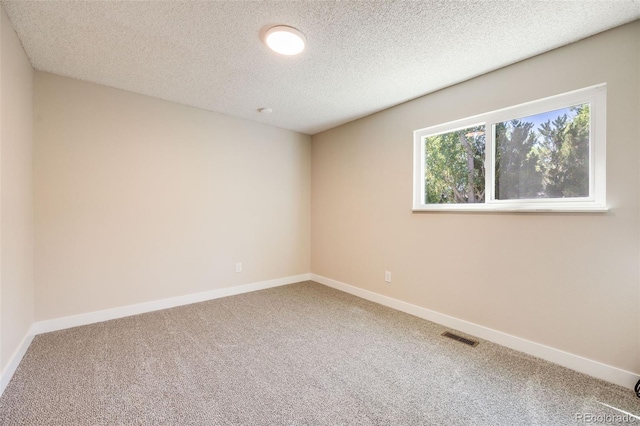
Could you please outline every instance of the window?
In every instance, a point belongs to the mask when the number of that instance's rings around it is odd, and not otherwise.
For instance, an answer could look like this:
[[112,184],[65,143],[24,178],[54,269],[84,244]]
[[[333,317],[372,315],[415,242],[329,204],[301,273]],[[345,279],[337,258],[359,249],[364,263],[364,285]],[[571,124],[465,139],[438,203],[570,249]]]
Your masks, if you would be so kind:
[[565,211],[606,211],[605,191],[606,161],[606,84],[583,89],[419,130],[414,132],[414,211],[443,210]]

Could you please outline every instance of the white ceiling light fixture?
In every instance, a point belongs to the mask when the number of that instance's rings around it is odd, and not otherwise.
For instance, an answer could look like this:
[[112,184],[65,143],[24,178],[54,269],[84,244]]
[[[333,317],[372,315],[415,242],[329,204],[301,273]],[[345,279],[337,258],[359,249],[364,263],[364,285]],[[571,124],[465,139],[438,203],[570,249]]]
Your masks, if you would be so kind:
[[279,54],[291,56],[299,54],[304,50],[306,42],[305,36],[295,28],[287,26],[279,25],[270,28],[266,33],[264,39],[265,44],[271,49]]

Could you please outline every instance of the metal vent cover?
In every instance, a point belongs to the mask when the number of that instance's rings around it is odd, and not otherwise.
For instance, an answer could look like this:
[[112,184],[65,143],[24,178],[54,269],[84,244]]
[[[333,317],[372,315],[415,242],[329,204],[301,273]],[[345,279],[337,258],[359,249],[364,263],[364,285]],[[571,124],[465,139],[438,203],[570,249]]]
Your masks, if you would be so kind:
[[458,341],[465,344],[473,347],[478,346],[479,342],[474,340],[468,339],[466,338],[450,332],[446,331],[441,334],[441,335]]

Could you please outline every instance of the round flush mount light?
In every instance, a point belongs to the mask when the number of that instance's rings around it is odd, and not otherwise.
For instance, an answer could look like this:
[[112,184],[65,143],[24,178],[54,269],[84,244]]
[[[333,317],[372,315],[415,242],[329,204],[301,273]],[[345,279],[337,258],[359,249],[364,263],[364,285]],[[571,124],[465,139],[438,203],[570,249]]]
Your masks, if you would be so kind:
[[279,54],[291,56],[301,53],[305,49],[306,40],[303,34],[295,28],[280,25],[272,27],[266,32],[264,39],[265,44],[271,49]]
[[257,111],[262,114],[269,114],[273,112],[271,108],[265,107],[261,107],[263,108],[258,108]]

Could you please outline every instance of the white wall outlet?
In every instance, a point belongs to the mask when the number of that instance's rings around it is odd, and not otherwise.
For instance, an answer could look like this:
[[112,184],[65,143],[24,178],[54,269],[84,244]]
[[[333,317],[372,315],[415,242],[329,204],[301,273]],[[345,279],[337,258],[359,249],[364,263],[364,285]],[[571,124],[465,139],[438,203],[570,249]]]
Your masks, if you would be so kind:
[[385,282],[390,283],[391,283],[391,272],[389,271],[385,271]]
[[242,272],[242,263],[238,262],[237,264],[236,262],[235,268],[235,272],[237,273]]

